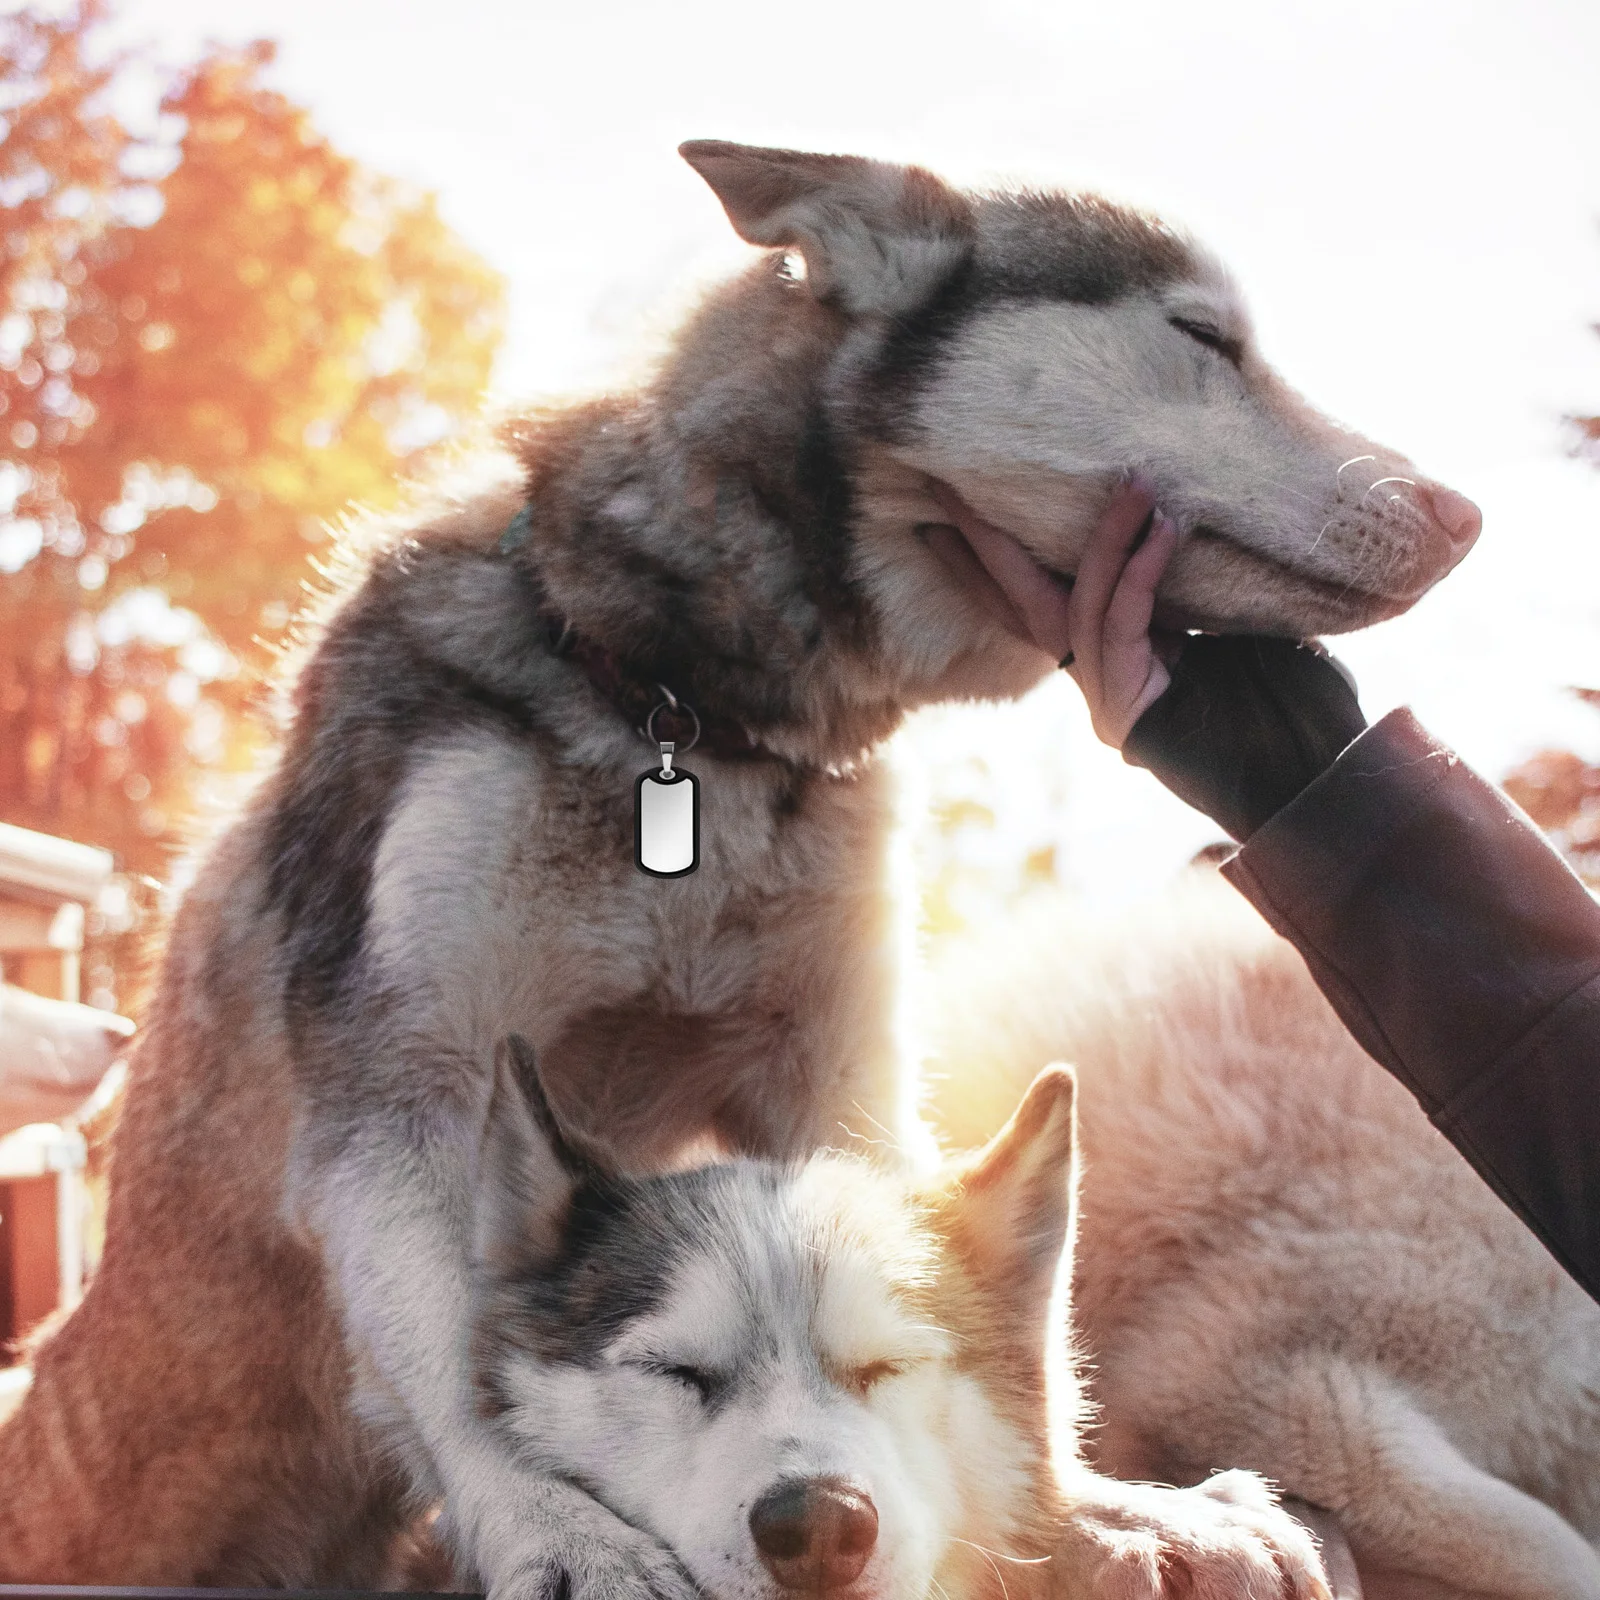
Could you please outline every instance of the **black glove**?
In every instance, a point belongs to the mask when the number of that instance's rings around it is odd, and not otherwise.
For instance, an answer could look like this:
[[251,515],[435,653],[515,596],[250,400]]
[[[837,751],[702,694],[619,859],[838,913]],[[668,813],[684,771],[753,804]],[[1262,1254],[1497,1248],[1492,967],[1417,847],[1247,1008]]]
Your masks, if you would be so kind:
[[1125,761],[1148,769],[1182,800],[1211,817],[1240,843],[1320,776],[1367,726],[1351,682],[1331,659],[1314,647],[1274,637],[1197,635],[1188,637],[1172,670],[1172,684],[1141,716],[1122,747]]

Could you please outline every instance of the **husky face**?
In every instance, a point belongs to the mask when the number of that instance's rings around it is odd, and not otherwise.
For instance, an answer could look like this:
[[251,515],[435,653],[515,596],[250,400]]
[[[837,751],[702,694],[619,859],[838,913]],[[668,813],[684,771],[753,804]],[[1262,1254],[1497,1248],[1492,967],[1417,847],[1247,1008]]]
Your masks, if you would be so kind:
[[[918,1600],[952,1578],[966,1594],[987,1593],[987,1583],[953,1578],[975,1548],[1011,1550],[1029,1531],[1029,1509],[1047,1500],[1037,1375],[1044,1343],[1043,1305],[1065,1244],[1070,1172],[1070,1079],[1063,1108],[1027,1135],[1043,1151],[1047,1272],[1034,1275],[1038,1305],[1015,1320],[1002,1343],[1027,1347],[1034,1381],[1020,1381],[961,1325],[961,1305],[982,1299],[952,1244],[965,1195],[945,1207],[853,1157],[822,1156],[799,1168],[744,1160],[635,1182],[603,1174],[583,1157],[573,1160],[560,1215],[535,1216],[514,1202],[495,1207],[504,1242],[484,1249],[488,1284],[477,1317],[478,1378],[485,1403],[526,1463],[580,1483],[615,1514],[668,1546],[702,1590],[727,1600],[774,1600],[789,1594],[837,1595],[843,1600]],[[548,1156],[524,1133],[510,1167],[550,1172]],[[516,1093],[540,1097],[524,1065]],[[507,1120],[510,1095],[497,1089],[497,1118]]]
[[[1403,612],[1457,563],[1475,541],[1482,519],[1469,500],[1423,477],[1402,455],[1320,417],[1271,370],[1258,351],[1238,292],[1208,253],[1158,221],[1087,195],[958,193],[919,168],[700,142],[683,148],[748,241],[790,248],[802,261],[810,290],[851,324],[833,382],[838,413],[900,470],[942,481],[1063,576],[1073,573],[1092,524],[1119,478],[1141,475],[1187,537],[1163,582],[1163,620],[1171,625],[1303,635],[1352,629]],[[879,551],[862,564],[892,608],[892,567]],[[917,498],[910,481],[899,486],[903,502]]]
[[952,485],[979,511],[1017,536],[1049,567],[1073,572],[1091,518],[1118,477],[1138,473],[1188,537],[1169,571],[1164,592],[1166,619],[1177,626],[1338,633],[1405,611],[1468,551],[1480,525],[1469,501],[1424,479],[1403,456],[1323,420],[1260,358],[1242,301],[1220,267],[1196,252],[1184,278],[1101,305],[1045,300],[974,306],[910,405],[898,455]]
[[922,1596],[957,1506],[947,1455],[956,1402],[949,1335],[929,1324],[912,1299],[931,1270],[898,1209],[852,1166],[822,1162],[798,1176],[747,1162],[630,1185],[591,1187],[574,1196],[566,1250],[553,1271],[524,1279],[512,1315],[524,1350],[543,1359],[516,1361],[502,1377],[506,1424],[522,1454],[585,1482],[610,1509],[671,1547],[699,1584],[717,1595],[754,1597],[813,1587],[876,1596]]

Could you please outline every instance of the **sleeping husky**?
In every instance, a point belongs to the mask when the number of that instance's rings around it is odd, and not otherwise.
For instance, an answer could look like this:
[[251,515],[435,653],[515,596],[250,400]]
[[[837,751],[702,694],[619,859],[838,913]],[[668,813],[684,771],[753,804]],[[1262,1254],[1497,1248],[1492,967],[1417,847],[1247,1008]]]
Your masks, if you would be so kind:
[[[527,1045],[513,1037],[501,1052],[480,1180],[475,1363],[481,1406],[524,1462],[575,1480],[674,1555],[701,1592],[726,1600],[777,1600],[795,1594],[886,1600],[1071,1600],[1080,1594],[1157,1595],[1164,1580],[1190,1600],[1261,1594],[1258,1584],[1314,1592],[1312,1544],[1274,1556],[1282,1534],[1264,1488],[1247,1474],[1228,1473],[1205,1486],[1216,1520],[1233,1534],[1237,1567],[1192,1574],[1134,1535],[1085,1537],[1068,1514],[1077,1462],[1080,1407],[1064,1315],[1075,1177],[1073,1077],[1059,1067],[1040,1074],[1013,1116],[983,1150],[921,1180],[836,1152],[791,1165],[743,1160],[639,1180],[617,1176],[552,1112]],[[533,1591],[558,1594],[558,1572],[546,1569]],[[1145,1490],[1127,1489],[1131,1521]]]
[[[1143,473],[1187,535],[1161,599],[1169,622],[1300,634],[1357,627],[1403,610],[1453,566],[1477,531],[1477,511],[1394,453],[1317,417],[1265,365],[1237,294],[1211,257],[1164,224],[1088,196],[960,193],[918,168],[698,142],[683,149],[760,257],[703,303],[642,389],[520,419],[476,470],[357,542],[349,578],[308,633],[280,762],[202,866],[176,919],[130,1072],[103,1263],[86,1300],[38,1356],[33,1390],[0,1435],[0,1578],[73,1583],[366,1584],[413,1492],[446,1500],[457,1552],[505,1600],[533,1600],[533,1573],[562,1569],[572,1600],[673,1600],[685,1591],[651,1541],[574,1479],[520,1463],[474,1408],[466,1328],[475,1151],[489,1106],[495,1041],[514,1031],[533,1041],[562,1117],[636,1175],[680,1166],[689,1150],[797,1159],[851,1131],[929,1157],[897,987],[903,943],[887,883],[888,782],[872,751],[915,706],[951,698],[1016,696],[1052,669],[929,545],[941,492],[957,492],[1066,574],[1118,479]],[[658,757],[644,730],[689,756],[702,798],[698,871],[663,879],[635,868],[635,782]],[[1143,1531],[1188,1566],[1229,1567],[1215,1500],[1184,1493],[1145,1501]],[[1079,1483],[1078,1526],[1128,1527],[1127,1501]]]
[[1222,1466],[1256,1469],[1313,1510],[1340,1600],[1594,1600],[1600,1597],[1600,1311],[1426,1119],[1409,1093],[1363,1053],[1316,990],[1298,955],[1209,872],[1115,928],[1048,900],[984,947],[952,950],[940,1013],[937,1112],[951,1137],[977,1141],[999,1123],[1034,1063],[1062,1054],[1077,1063],[1085,1167],[1073,1294],[1076,1332],[1094,1373],[1100,1424],[1088,1437],[1101,1470],[1186,1483]]

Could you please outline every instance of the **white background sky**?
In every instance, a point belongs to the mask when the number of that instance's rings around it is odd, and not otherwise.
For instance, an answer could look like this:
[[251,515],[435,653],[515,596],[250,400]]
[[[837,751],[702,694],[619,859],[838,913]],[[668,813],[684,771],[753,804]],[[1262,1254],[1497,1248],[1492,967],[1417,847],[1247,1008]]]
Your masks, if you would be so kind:
[[[208,37],[280,41],[275,78],[347,152],[438,191],[444,216],[511,281],[512,333],[498,380],[508,394],[589,387],[630,356],[689,284],[741,257],[715,202],[673,152],[684,137],[717,137],[914,159],[960,179],[1007,176],[1102,188],[1188,223],[1229,261],[1252,301],[1267,355],[1321,407],[1404,452],[1485,507],[1486,533],[1465,566],[1409,616],[1344,643],[1371,715],[1403,701],[1491,776],[1545,742],[1600,749],[1600,719],[1561,696],[1564,684],[1600,681],[1600,473],[1562,458],[1561,414],[1600,403],[1600,147],[1600,7],[1591,0],[1212,0],[853,3],[502,3],[492,0],[119,0],[120,31],[177,58]],[[1068,874],[1093,891],[1164,872],[1213,831],[1090,741],[1064,684],[1021,712],[958,715],[925,747],[945,766],[985,746],[1007,834],[1026,843],[1059,837]]]

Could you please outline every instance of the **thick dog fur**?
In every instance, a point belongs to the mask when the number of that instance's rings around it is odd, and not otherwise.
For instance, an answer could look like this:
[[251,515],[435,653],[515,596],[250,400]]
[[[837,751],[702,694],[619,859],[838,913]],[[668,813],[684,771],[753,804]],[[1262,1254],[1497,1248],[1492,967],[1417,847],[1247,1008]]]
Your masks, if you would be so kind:
[[844,1492],[869,1519],[843,1566],[863,1565],[851,1591],[908,1600],[941,1592],[979,1598],[1044,1594],[1059,1511],[1047,1435],[1047,1353],[1054,1286],[1066,1253],[1072,1201],[1072,1078],[1061,1071],[1040,1077],[1022,1113],[979,1159],[921,1185],[861,1156],[823,1155],[792,1165],[744,1160],[631,1181],[570,1154],[526,1108],[527,1073],[507,1076],[503,1057],[486,1164],[484,1273],[474,1321],[481,1403],[522,1459],[577,1480],[676,1555],[701,1590],[734,1600],[779,1600],[807,1554],[824,1566],[828,1529],[819,1526],[804,1556],[764,1560],[756,1540],[764,1509],[814,1490]]
[[1600,1575],[1600,1312],[1432,1127],[1407,1092],[1363,1054],[1316,991],[1300,960],[1218,879],[1197,875],[1194,882],[1118,927],[1092,924],[1071,904],[1046,903],[986,947],[951,951],[936,1072],[940,1126],[960,1142],[983,1138],[1039,1062],[1059,1056],[1077,1062],[1084,1171],[1074,1293],[1075,1321],[1103,1415],[1090,1452],[1101,1469],[1182,1484],[1222,1464],[1259,1470],[1289,1494],[1333,1514],[1335,1541],[1347,1540],[1368,1600],[1597,1600]]
[[[701,1591],[735,1600],[780,1600],[785,1593],[816,1593],[830,1553],[828,1523],[812,1523],[803,1556],[762,1544],[763,1512],[820,1490],[867,1508],[868,1534],[835,1558],[830,1592],[915,1600],[931,1594],[982,1600],[1036,1600],[1094,1592],[1138,1593],[1152,1550],[1118,1549],[1103,1521],[1086,1541],[1055,1465],[1076,1462],[1082,1402],[1066,1316],[1075,1179],[1073,1077],[1057,1067],[1039,1075],[1013,1117],[984,1148],[927,1178],[833,1152],[791,1165],[745,1160],[631,1181],[576,1153],[550,1110],[529,1053],[503,1052],[480,1181],[480,1290],[473,1323],[481,1403],[524,1460],[578,1481],[677,1556]],[[1286,1560],[1261,1488],[1237,1473],[1210,1485],[1212,1540],[1231,1545],[1232,1572],[1218,1560],[1198,1585],[1173,1562],[1165,1575],[1187,1595],[1244,1594],[1280,1588],[1285,1566],[1309,1589],[1316,1561],[1309,1543]],[[1127,1490],[1126,1521],[1140,1523],[1139,1490]],[[777,1530],[794,1544],[811,1519]]]
[[[446,1499],[458,1555],[498,1595],[531,1594],[528,1573],[561,1564],[574,1600],[672,1594],[657,1544],[569,1481],[523,1470],[474,1410],[466,1334],[474,1159],[490,1100],[494,1042],[513,1031],[533,1040],[561,1115],[635,1174],[669,1169],[695,1147],[786,1160],[856,1133],[925,1157],[932,1144],[915,1111],[916,1054],[897,1033],[898,926],[885,882],[886,782],[870,751],[913,706],[942,699],[1017,695],[1050,667],[949,576],[915,531],[937,515],[931,473],[1066,572],[1117,477],[1141,470],[1190,534],[1163,601],[1174,619],[1301,633],[1360,625],[1402,609],[1459,558],[1476,514],[1392,453],[1317,418],[1257,355],[1237,297],[1210,258],[1166,226],[1089,197],[960,194],[917,169],[702,143],[685,147],[743,236],[772,250],[703,304],[642,390],[521,420],[468,483],[445,487],[397,525],[375,530],[309,638],[281,760],[197,875],[170,932],[163,975],[131,1067],[103,1265],[82,1306],[38,1356],[32,1392],[0,1435],[0,1576],[30,1581],[362,1583],[411,1497]],[[631,787],[650,750],[572,660],[552,648],[541,610],[760,745],[755,760],[693,755],[704,798],[700,871],[665,883],[632,867]],[[1130,1529],[1205,1569],[1214,1499],[1158,1496],[1136,1513],[1081,1479],[1074,1526]]]

